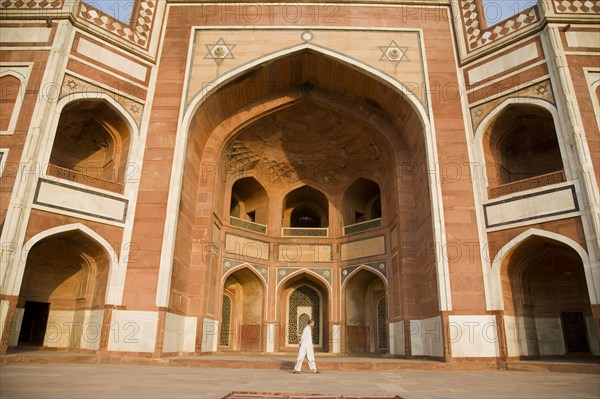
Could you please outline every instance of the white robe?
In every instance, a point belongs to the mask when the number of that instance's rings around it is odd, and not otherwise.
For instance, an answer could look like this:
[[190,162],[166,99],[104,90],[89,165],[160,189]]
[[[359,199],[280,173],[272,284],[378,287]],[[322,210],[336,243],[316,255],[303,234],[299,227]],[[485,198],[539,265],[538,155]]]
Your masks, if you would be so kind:
[[304,329],[300,339],[300,347],[295,368],[295,371],[301,371],[303,361],[306,356],[308,359],[309,368],[312,370],[317,370],[314,355],[313,345],[312,340],[312,329],[307,325]]

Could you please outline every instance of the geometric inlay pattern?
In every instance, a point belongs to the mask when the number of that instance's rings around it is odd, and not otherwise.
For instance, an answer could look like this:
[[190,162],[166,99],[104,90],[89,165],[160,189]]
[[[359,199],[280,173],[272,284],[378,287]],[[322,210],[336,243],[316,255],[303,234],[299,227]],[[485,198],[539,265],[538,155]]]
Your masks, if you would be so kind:
[[384,297],[378,301],[377,306],[377,322],[378,344],[378,349],[388,349],[388,340],[387,325],[386,321],[387,317],[386,308],[386,298]]
[[213,59],[218,66],[221,63],[226,59],[235,59],[232,50],[235,48],[236,44],[226,44],[223,38],[220,38],[215,44],[209,45],[205,45],[208,51],[204,58],[207,59]]
[[136,7],[133,13],[134,16],[128,25],[99,10],[81,1],[77,17],[93,24],[103,30],[126,40],[135,45],[144,49],[148,48],[150,41],[150,35],[155,14],[157,2],[156,0],[140,0],[135,3]]
[[289,325],[288,326],[288,344],[299,344],[299,339],[306,324],[302,325],[301,322],[307,323],[310,316],[304,314],[298,315],[298,307],[308,307],[311,309],[312,317],[316,322],[312,330],[312,336],[313,344],[319,345],[320,332],[320,309],[321,307],[319,295],[315,290],[307,286],[302,286],[295,289],[290,296],[288,302]]
[[594,14],[600,14],[600,0],[553,0],[553,5],[556,13],[565,14],[583,14],[587,13]]
[[480,21],[485,20],[480,12],[482,5],[476,0],[459,0],[461,16],[465,32],[465,36],[467,47],[467,51],[472,51],[503,37],[505,37],[539,21],[536,6],[525,10],[504,21],[487,28],[483,28]]
[[344,267],[341,270],[340,276],[341,280],[341,284],[343,284],[347,277],[352,274],[353,271],[362,266],[376,271],[380,274],[383,275],[385,280],[387,281],[387,261],[380,261],[376,262],[360,264]]
[[30,0],[26,1],[22,0],[7,0],[1,2],[0,6],[5,9],[61,9],[65,0]]
[[[330,268],[305,268],[303,269],[308,270],[324,278],[328,282],[331,287],[332,284],[332,278],[333,270]],[[291,274],[301,269],[302,268],[286,267],[277,267],[277,286],[284,279]]]
[[232,306],[232,302],[229,296],[223,294],[222,318],[220,334],[220,346],[229,346],[229,342],[231,321]]
[[531,85],[484,103],[475,106],[470,109],[471,113],[471,119],[474,133],[476,131],[481,123],[491,111],[508,98],[514,98],[522,102],[528,98],[533,98],[546,101],[555,105],[555,101],[550,80],[544,80],[544,81]]
[[84,80],[69,74],[65,74],[61,89],[59,96],[60,99],[82,93],[87,93],[92,99],[94,94],[103,93],[115,100],[126,109],[140,127],[144,107],[143,103],[115,93],[100,87],[93,83]]
[[241,265],[245,265],[250,267],[256,271],[262,277],[268,285],[269,279],[268,267],[261,265],[243,261],[239,261],[229,258],[223,258],[222,271],[222,278],[226,274],[232,269],[237,267]]
[[390,40],[392,41],[386,46],[378,46],[383,55],[380,57],[380,61],[387,61],[396,67],[397,67],[400,62],[407,62],[409,61],[406,55],[407,47],[400,47],[394,40]]

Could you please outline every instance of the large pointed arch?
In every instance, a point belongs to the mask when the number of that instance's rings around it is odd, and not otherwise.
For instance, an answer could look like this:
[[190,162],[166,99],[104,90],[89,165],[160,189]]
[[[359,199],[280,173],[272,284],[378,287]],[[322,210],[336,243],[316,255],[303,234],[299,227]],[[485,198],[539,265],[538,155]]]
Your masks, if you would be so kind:
[[[167,306],[169,298],[174,254],[174,244],[177,232],[177,224],[186,150],[191,122],[201,104],[225,85],[262,64],[271,62],[299,52],[309,51],[334,60],[362,73],[389,88],[405,100],[421,123],[425,145],[425,158],[428,170],[437,171],[432,175],[439,175],[439,166],[435,161],[437,157],[437,148],[433,120],[429,117],[426,106],[420,103],[401,82],[371,66],[333,51],[308,43],[271,53],[226,72],[193,97],[189,105],[182,98],[171,177],[166,219],[159,271],[159,280],[156,299],[157,306]],[[444,246],[446,241],[441,190],[441,181],[431,178],[427,182],[432,205],[431,210],[433,229],[433,240]],[[439,257],[436,261],[439,308],[443,310],[451,310],[452,306],[451,302],[448,263],[444,257]]]

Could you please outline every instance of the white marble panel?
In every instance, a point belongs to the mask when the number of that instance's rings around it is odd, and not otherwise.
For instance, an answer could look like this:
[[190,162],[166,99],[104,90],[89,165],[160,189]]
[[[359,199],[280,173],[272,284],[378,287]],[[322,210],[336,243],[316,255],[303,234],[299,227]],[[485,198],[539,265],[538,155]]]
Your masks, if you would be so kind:
[[89,216],[116,222],[124,223],[125,219],[127,207],[127,201],[116,196],[108,195],[101,193],[96,193],[91,190],[45,180],[40,180],[37,193],[33,203],[52,208],[59,211],[62,210],[74,212],[83,216]]
[[531,317],[518,317],[505,315],[504,318],[508,357],[531,356],[538,356],[539,354],[535,319]]
[[405,350],[404,327],[404,321],[397,321],[399,322],[389,323],[390,355],[405,355]]
[[147,68],[144,66],[127,58],[122,56],[115,52],[84,39],[81,39],[77,47],[77,52],[83,55],[119,71],[125,71],[131,76],[139,80],[144,81],[146,80]]
[[428,356],[443,357],[443,340],[441,326],[441,318],[438,316],[432,318],[421,320],[410,320],[411,348],[412,356]]
[[453,357],[496,357],[500,355],[497,325],[495,316],[491,315],[463,315],[459,316],[449,316],[449,322],[450,340]]
[[586,317],[587,332],[590,349],[590,351],[592,354],[597,356],[600,355],[600,344],[599,342],[594,319],[590,316],[591,317]]
[[218,343],[219,337],[218,321],[206,318],[203,318],[203,325],[202,335],[201,352],[216,352]]
[[568,31],[567,31],[565,35],[569,47],[600,48],[600,34],[597,32]]
[[521,65],[538,57],[539,53],[535,43],[532,43],[517,49],[509,53],[482,64],[468,71],[469,82],[473,84],[498,74],[504,71],[515,67]]
[[17,346],[21,327],[24,313],[24,308],[16,308],[15,313],[13,317],[13,322],[9,333],[9,337],[8,346]]
[[171,313],[166,314],[165,328],[163,340],[163,352],[194,352],[197,326],[197,317],[188,317]]
[[116,310],[112,313],[111,327],[110,331],[108,349],[112,351],[143,352],[154,352],[155,348],[158,322],[158,312],[152,311],[138,311]]
[[21,43],[25,42],[32,43],[44,43],[49,41],[52,28],[33,27],[29,27],[7,28],[3,27],[0,36],[0,43],[12,43],[17,42]]
[[508,224],[512,222],[516,223],[527,219],[538,218],[548,215],[567,213],[571,211],[576,211],[577,206],[570,186],[563,189],[549,192],[547,191],[538,195],[528,195],[521,198],[517,197],[513,200],[487,204],[484,208],[486,215],[486,223],[489,228],[501,225]]

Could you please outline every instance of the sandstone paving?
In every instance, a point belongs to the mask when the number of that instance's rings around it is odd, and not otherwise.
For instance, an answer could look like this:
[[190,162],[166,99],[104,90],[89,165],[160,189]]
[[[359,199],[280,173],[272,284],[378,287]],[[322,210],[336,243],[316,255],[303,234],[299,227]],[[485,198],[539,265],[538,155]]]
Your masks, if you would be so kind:
[[508,398],[513,399],[548,398],[600,398],[600,376],[595,374],[503,371],[378,371],[368,370],[342,371],[330,370],[318,375],[307,373],[295,375],[286,370],[229,368],[169,367],[113,364],[16,364],[0,366],[0,395],[2,399],[21,398],[25,399],[44,398],[53,399],[88,398],[200,398],[213,399],[224,398],[232,392],[261,392],[291,394],[351,394],[389,396],[398,395],[405,399],[428,398],[456,398],[477,399]]

